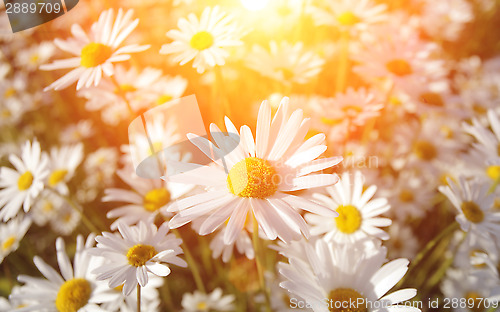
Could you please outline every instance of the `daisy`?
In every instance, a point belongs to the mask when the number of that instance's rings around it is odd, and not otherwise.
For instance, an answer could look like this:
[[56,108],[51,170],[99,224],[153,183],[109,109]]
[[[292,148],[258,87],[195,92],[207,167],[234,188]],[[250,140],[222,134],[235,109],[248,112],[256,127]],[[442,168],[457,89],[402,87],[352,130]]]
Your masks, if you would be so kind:
[[338,93],[335,97],[325,101],[320,101],[312,107],[314,116],[320,116],[321,122],[327,125],[335,126],[344,123],[346,123],[350,131],[357,126],[362,126],[369,120],[379,115],[381,110],[384,106],[381,100],[377,99],[376,94],[364,88],[356,90],[349,87],[345,93]]
[[387,295],[387,293],[407,273],[409,260],[401,258],[386,263],[386,251],[384,247],[366,250],[358,245],[337,245],[332,242],[328,243],[323,240],[318,240],[314,245],[310,243],[306,261],[294,258],[289,258],[289,263],[280,262],[278,266],[280,274],[287,280],[279,284],[294,295],[303,299],[314,312],[326,312],[335,310],[335,304],[339,305],[343,302],[356,302],[355,311],[371,311],[370,304],[382,306],[399,311],[420,312],[420,309],[402,305],[398,306],[392,306],[413,298],[417,293],[415,289],[402,289]]
[[129,53],[141,52],[149,48],[149,45],[142,45],[142,46],[135,44],[119,47],[126,38],[137,26],[139,22],[138,18],[132,21],[133,10],[129,10],[125,13],[120,8],[115,21],[113,9],[109,9],[101,14],[98,21],[92,25],[90,34],[87,35],[84,31],[78,24],[74,24],[71,28],[71,32],[74,37],[65,41],[57,39],[54,42],[59,48],[74,55],[75,57],[63,60],[54,61],[53,63],[40,66],[41,70],[53,70],[67,68],[75,68],[67,74],[50,85],[44,90],[57,90],[64,89],[78,80],[76,89],[79,90],[83,87],[97,86],[100,82],[103,75],[111,77],[114,73],[113,63],[123,61],[130,59]]
[[247,59],[247,66],[252,69],[258,72],[262,75],[286,84],[292,83],[305,84],[320,73],[324,64],[324,60],[313,52],[305,50],[302,42],[291,44],[287,42],[281,42],[271,41],[269,51],[257,45],[253,46],[252,50]]
[[54,55],[55,51],[55,45],[51,42],[42,42],[26,49],[20,50],[18,54],[16,54],[16,63],[23,68],[33,71],[37,70],[39,66],[46,62]]
[[220,7],[216,6],[213,8],[205,8],[199,20],[192,12],[187,18],[180,18],[178,22],[178,29],[167,31],[167,36],[175,41],[171,43],[163,45],[160,51],[161,54],[175,54],[173,61],[178,62],[182,66],[194,59],[192,68],[196,68],[198,73],[202,73],[208,68],[218,65],[220,66],[225,64],[225,59],[230,55],[226,48],[237,46],[243,44],[240,40],[241,35],[241,31],[238,25],[233,22],[233,17],[220,11]]
[[146,68],[140,72],[135,68],[127,70],[122,66],[116,66],[115,71],[115,82],[104,80],[98,86],[80,90],[78,95],[87,99],[85,106],[87,110],[93,111],[98,110],[102,111],[103,120],[108,124],[115,125],[122,120],[130,117],[128,105],[136,112],[150,108],[150,107],[163,104],[173,99],[181,97],[187,86],[187,80],[179,76],[164,76],[161,70],[153,68]]
[[333,240],[339,243],[352,243],[369,238],[378,238],[384,240],[388,239],[389,235],[377,227],[383,227],[391,225],[391,219],[376,217],[390,210],[387,199],[383,198],[378,198],[372,199],[377,189],[376,185],[371,185],[364,190],[364,178],[361,172],[355,171],[353,183],[351,183],[350,172],[344,172],[341,177],[340,183],[326,189],[329,196],[317,193],[312,196],[333,211],[337,211],[340,217],[334,218],[326,218],[312,214],[306,214],[305,218],[311,226],[311,235],[316,235],[325,234],[325,240]]
[[76,168],[79,166],[83,158],[83,144],[79,142],[79,144],[63,146],[59,148],[53,147],[50,152],[49,163],[50,174],[47,179],[47,186],[56,190],[63,195],[67,195],[69,191],[66,183],[74,176]]
[[421,16],[421,25],[429,35],[451,41],[457,40],[465,26],[474,19],[474,13],[471,3],[465,0],[449,0],[441,1],[438,3],[427,0],[423,0],[424,5]]
[[107,232],[103,232],[101,236],[96,236],[97,246],[91,251],[94,255],[110,259],[111,263],[103,265],[93,270],[97,275],[98,280],[109,280],[108,284],[110,288],[115,288],[123,284],[123,294],[128,295],[135,289],[137,285],[144,287],[149,283],[148,272],[161,277],[169,275],[171,271],[167,263],[174,264],[183,267],[187,267],[187,263],[177,256],[183,252],[180,246],[183,240],[176,238],[174,234],[167,234],[169,229],[167,223],[164,223],[157,229],[154,224],[147,224],[141,221],[137,226],[128,226],[122,223],[118,223],[118,230],[120,235]]
[[30,218],[26,217],[20,217],[10,220],[9,222],[0,224],[0,263],[2,263],[5,257],[7,257],[11,253],[17,250],[20,242],[23,238],[31,225],[32,222]]
[[394,223],[388,228],[390,239],[385,242],[385,246],[387,246],[389,258],[393,259],[402,257],[403,258],[413,259],[418,252],[419,244],[417,237],[414,233],[411,227],[404,224]]
[[309,9],[317,25],[321,25],[336,26],[343,30],[366,31],[370,25],[386,21],[388,17],[386,13],[387,6],[384,4],[376,4],[369,0],[354,1],[346,0],[337,1],[329,0],[324,2],[324,6],[320,7],[316,7],[314,6]]
[[[335,184],[339,180],[336,174],[310,174],[338,164],[343,158],[337,157],[316,159],[326,150],[325,136],[321,133],[303,142],[309,128],[309,119],[303,120],[302,110],[295,110],[289,118],[288,99],[284,98],[274,117],[271,121],[271,108],[267,100],[262,103],[257,120],[256,140],[248,126],[241,127],[240,134],[230,120],[226,118],[226,128],[230,136],[224,135],[214,123],[209,127],[217,147],[205,138],[190,134],[188,138],[216,164],[212,166],[190,165],[195,169],[169,177],[171,181],[201,185],[207,187],[206,192],[179,200],[167,209],[172,212],[179,212],[169,221],[170,228],[176,228],[203,216],[207,217],[199,229],[200,235],[206,235],[213,232],[228,219],[223,243],[228,244],[234,243],[245,224],[245,220],[253,215],[267,238],[271,240],[279,238],[286,242],[301,238],[301,233],[308,236],[309,232],[307,225],[296,210],[298,208],[327,217],[336,217],[335,211],[307,199],[288,193],[290,192]],[[235,139],[239,139],[239,145],[230,151],[225,147],[233,145]]]
[[94,131],[91,120],[79,120],[76,124],[72,124],[68,126],[62,131],[60,135],[60,139],[61,143],[68,144],[72,144],[79,143],[86,139],[90,137],[94,134]]
[[89,272],[88,268],[90,257],[87,250],[94,244],[94,236],[90,234],[85,243],[83,238],[80,234],[77,238],[73,267],[65,250],[65,245],[63,239],[59,237],[56,242],[57,259],[61,275],[38,256],[34,256],[34,262],[36,266],[45,278],[40,278],[23,275],[18,276],[18,280],[24,284],[21,288],[18,294],[12,294],[9,298],[20,300],[30,300],[29,305],[16,310],[21,312],[28,311],[78,311],[84,312],[99,311],[98,302],[99,293],[97,290],[97,283],[93,275]]
[[[459,268],[471,272],[477,270],[489,269],[494,274],[498,275],[497,265],[500,263],[500,251],[495,241],[487,239],[482,236],[467,236],[463,242],[458,247],[454,260],[454,264]],[[462,242],[462,235],[459,235],[458,241]]]
[[221,311],[234,311],[234,306],[233,304],[235,299],[235,295],[223,295],[221,288],[217,288],[208,294],[201,293],[200,291],[196,291],[192,294],[186,292],[183,296],[181,304],[184,312],[198,312]]
[[485,270],[477,272],[471,273],[467,271],[456,269],[451,269],[446,272],[445,277],[441,284],[441,290],[445,297],[450,298],[465,298],[467,303],[466,305],[457,305],[452,311],[459,312],[482,311],[488,311],[491,307],[496,305],[498,307],[500,299],[500,281],[497,275],[491,274],[491,272]]
[[478,181],[468,181],[461,175],[457,183],[448,178],[448,186],[439,186],[439,191],[447,197],[458,211],[456,218],[462,230],[469,233],[469,234],[483,236],[488,239],[498,239],[500,236],[500,212],[493,211],[494,194],[488,194],[489,185]]
[[[98,287],[102,288],[101,298],[106,301],[100,306],[107,312],[136,312],[137,302],[137,296],[133,293],[127,296],[124,295],[122,291],[123,286],[119,286],[115,288],[109,288],[107,283],[101,283]],[[148,285],[145,286],[141,294],[141,311],[156,312],[160,311],[160,305],[161,303],[158,289],[163,285],[163,278],[152,274],[148,273],[149,280]],[[95,261],[90,265],[94,267],[102,265],[102,261]],[[94,259],[103,259],[100,257],[94,257]]]
[[27,76],[21,73],[18,73],[13,77],[4,81],[0,84],[0,126],[10,125],[14,125],[18,123],[26,112],[33,108],[33,103],[35,100],[27,90]]
[[487,117],[488,123],[492,130],[492,131],[487,128],[476,118],[472,118],[472,125],[464,122],[462,125],[466,133],[471,134],[476,140],[478,142],[473,144],[474,148],[478,150],[488,159],[495,159],[500,157],[500,121],[499,114],[494,111],[490,109],[487,113]]
[[225,232],[227,231],[227,228],[222,228],[215,236],[210,243],[209,246],[212,251],[212,257],[215,259],[221,257],[224,263],[228,263],[230,261],[235,247],[239,254],[244,254],[247,258],[251,260],[255,258],[255,254],[251,238],[248,231],[241,231],[240,233],[234,242],[230,244],[225,244],[224,241]]
[[103,202],[121,202],[126,204],[109,211],[106,216],[109,218],[119,218],[111,224],[110,229],[115,230],[120,222],[126,225],[134,225],[141,221],[148,223],[153,223],[157,215],[162,212],[166,212],[166,208],[174,201],[188,192],[193,188],[190,185],[171,183],[160,180],[150,179],[145,179],[137,176],[131,167],[126,167],[125,169],[117,171],[117,175],[128,185],[133,189],[130,190],[115,188],[110,188],[105,190],[105,195],[102,199]]
[[22,206],[25,212],[28,212],[31,207],[34,200],[44,188],[43,180],[48,176],[48,159],[46,155],[42,153],[39,141],[34,140],[33,142],[27,141],[22,149],[21,158],[15,155],[11,154],[9,160],[16,170],[5,167],[0,168],[0,185],[3,189],[0,192],[0,216],[4,222],[15,216]]
[[82,213],[78,211],[74,208],[69,205],[65,200],[62,206],[59,207],[57,212],[52,219],[51,217],[50,223],[52,230],[58,234],[66,236],[71,234],[76,228],[80,223]]

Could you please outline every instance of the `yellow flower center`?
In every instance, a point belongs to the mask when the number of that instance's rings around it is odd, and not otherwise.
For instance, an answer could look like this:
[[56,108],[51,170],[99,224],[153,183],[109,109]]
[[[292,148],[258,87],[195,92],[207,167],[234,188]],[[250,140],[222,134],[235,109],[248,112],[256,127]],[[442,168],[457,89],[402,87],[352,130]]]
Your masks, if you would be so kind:
[[156,250],[153,246],[149,245],[137,244],[130,248],[127,253],[127,257],[129,264],[138,267],[145,265],[145,263],[155,256],[157,254]]
[[40,58],[38,54],[34,54],[30,56],[29,61],[31,64],[36,65],[40,59]]
[[454,134],[452,129],[448,126],[444,125],[440,128],[441,133],[448,139],[452,139]]
[[437,156],[438,152],[435,146],[431,143],[427,141],[417,141],[414,146],[415,153],[417,156],[419,158],[426,161],[430,161],[434,159]]
[[433,92],[428,92],[420,95],[420,100],[425,103],[429,105],[436,106],[444,106],[444,102],[442,97],[440,94]]
[[412,67],[411,66],[406,60],[402,59],[395,59],[390,61],[386,64],[386,68],[392,73],[398,76],[405,76],[413,73]]
[[278,190],[279,177],[274,168],[265,160],[254,157],[249,157],[239,162],[232,167],[227,178],[227,184],[229,191],[233,194],[241,197],[260,198],[266,198],[273,195]]
[[462,203],[461,208],[463,213],[468,220],[474,223],[479,223],[483,221],[484,217],[484,213],[476,203],[471,201],[467,201]]
[[85,279],[81,278],[74,278],[63,283],[58,292],[55,303],[56,307],[59,312],[75,312],[86,305],[91,295],[91,286],[89,282]]
[[171,198],[170,194],[168,190],[164,188],[158,188],[160,189],[155,189],[148,191],[144,197],[143,204],[144,208],[148,211],[152,212],[156,211],[167,204],[168,204]]
[[[163,148],[163,143],[159,141],[157,142],[152,142],[152,146],[149,147],[148,151],[148,155],[153,155],[158,152],[162,150]],[[150,148],[152,147],[153,149]]]
[[499,180],[500,176],[500,166],[498,165],[491,165],[493,166],[489,166],[486,171],[488,176],[489,177],[494,181],[495,181]]
[[54,206],[53,205],[50,201],[46,200],[46,202],[45,200],[42,206],[42,211],[45,212],[50,212],[54,210]]
[[467,293],[466,293],[465,297],[467,300],[468,303],[471,298],[474,303],[474,305],[471,309],[469,305],[466,306],[468,307],[470,311],[476,312],[480,312],[484,311],[485,307],[484,303],[480,302],[483,301],[483,302],[485,301],[478,298],[482,298],[484,297],[480,294],[474,291],[472,291]]
[[32,173],[29,171],[25,171],[18,179],[18,183],[17,181],[18,187],[18,188],[20,191],[24,191],[28,189],[29,189],[33,182],[33,178],[34,180]]
[[206,302],[202,301],[197,303],[196,307],[198,311],[207,311],[208,309],[208,304]]
[[347,116],[352,117],[354,117],[360,113],[361,111],[362,113],[362,109],[360,106],[356,105],[347,105],[343,107],[342,106],[342,110]]
[[81,66],[88,68],[95,67],[102,64],[111,57],[113,52],[112,48],[106,45],[99,43],[92,42],[88,44],[82,49],[81,54]]
[[133,92],[137,90],[133,85],[129,84],[121,84],[119,87],[115,88],[114,93],[117,94],[131,92]]
[[320,121],[324,124],[326,125],[333,126],[338,124],[342,122],[342,119],[336,119],[324,117],[320,117]]
[[191,47],[197,50],[204,50],[209,48],[213,45],[214,41],[214,38],[212,34],[206,31],[201,31],[192,36],[190,43]]
[[337,16],[337,20],[341,25],[346,26],[352,26],[360,22],[362,20],[352,12],[348,11],[346,11]]
[[355,206],[351,205],[340,205],[336,210],[339,214],[339,216],[335,218],[336,226],[341,233],[350,234],[356,232],[360,228],[362,221],[362,217],[360,212]]
[[277,71],[281,72],[282,75],[284,79],[288,81],[288,80],[292,80],[292,79],[295,75],[293,71],[288,68],[282,67],[278,68],[277,67]]
[[[360,301],[365,299],[360,293],[353,289],[349,288],[337,288],[329,293],[328,300],[329,298],[328,307],[330,312],[367,312],[368,310],[365,304]],[[358,299],[360,300],[358,305]]]
[[64,179],[68,172],[68,170],[64,169],[61,169],[53,171],[49,177],[48,181],[49,185],[53,187],[54,186],[56,185]]
[[6,98],[6,99],[11,97],[15,95],[16,94],[16,90],[13,88],[11,87],[7,89],[6,90],[4,94],[4,98]]
[[171,95],[165,94],[161,96],[157,99],[157,102],[156,100],[157,105],[160,105],[165,103],[173,99],[173,97]]
[[399,195],[400,202],[401,201],[407,203],[413,202],[414,200],[414,195],[412,191],[406,189],[402,189]]
[[[484,254],[486,253],[482,250],[476,249],[477,250],[472,250],[470,253],[470,257],[476,257],[481,255],[479,254]],[[487,264],[483,263],[482,264],[478,264],[472,265],[476,268],[485,268]]]
[[11,234],[2,244],[2,249],[4,252],[8,250],[13,246],[16,241],[16,237],[12,235]]

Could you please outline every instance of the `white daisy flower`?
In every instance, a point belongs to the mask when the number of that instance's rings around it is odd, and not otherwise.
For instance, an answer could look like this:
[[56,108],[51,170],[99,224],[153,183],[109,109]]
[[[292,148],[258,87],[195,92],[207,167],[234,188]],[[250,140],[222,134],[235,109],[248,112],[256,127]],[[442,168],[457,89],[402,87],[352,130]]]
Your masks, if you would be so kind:
[[421,26],[425,29],[426,33],[434,37],[441,38],[450,41],[454,41],[458,39],[464,27],[474,19],[474,12],[471,3],[465,0],[445,0],[437,3],[429,0],[423,0],[423,8],[421,16]]
[[448,270],[444,279],[441,284],[441,290],[445,297],[449,298],[466,299],[466,305],[458,305],[452,310],[456,312],[486,311],[494,305],[498,306],[500,299],[500,281],[498,277],[485,270],[472,273],[463,270],[455,269]]
[[68,126],[61,132],[60,137],[60,142],[66,144],[70,144],[79,143],[93,135],[94,131],[91,120],[79,120],[76,124],[72,124]]
[[355,245],[337,245],[332,242],[328,243],[323,240],[318,240],[315,245],[309,245],[306,261],[289,257],[289,263],[280,262],[278,266],[279,272],[287,279],[279,285],[302,299],[316,312],[327,312],[335,309],[335,304],[340,304],[351,301],[356,303],[355,311],[371,311],[370,304],[384,306],[387,310],[396,309],[403,312],[421,312],[418,308],[394,305],[401,303],[414,297],[417,293],[415,289],[402,289],[387,295],[386,294],[407,273],[409,260],[401,258],[386,263],[386,247],[368,249]]
[[[24,299],[26,300],[21,300],[12,298],[8,298],[0,297],[0,312],[5,312],[18,311],[15,309],[18,309],[30,304],[34,300]],[[21,289],[21,287],[17,285],[12,288],[11,295],[13,295],[18,294]]]
[[56,49],[55,48],[54,43],[45,41],[38,44],[34,45],[29,48],[21,50],[16,54],[16,63],[23,68],[33,71],[37,70],[40,65],[48,61],[54,54]]
[[284,98],[273,120],[271,120],[271,107],[267,101],[262,102],[257,121],[256,140],[248,126],[242,126],[239,132],[227,117],[225,121],[229,136],[224,135],[214,123],[210,127],[211,134],[217,146],[205,138],[189,133],[188,138],[216,164],[214,166],[182,165],[195,169],[169,177],[170,181],[202,185],[208,188],[206,192],[179,200],[167,209],[172,212],[179,211],[169,222],[170,228],[176,228],[203,216],[207,217],[199,229],[200,235],[206,235],[213,232],[228,219],[227,228],[224,238],[225,245],[234,242],[244,227],[246,218],[254,216],[267,238],[274,241],[277,237],[287,242],[301,238],[301,232],[306,236],[310,235],[307,225],[296,209],[297,208],[333,218],[337,215],[335,211],[306,199],[289,193],[290,192],[335,184],[339,180],[336,174],[310,174],[338,164],[343,158],[337,157],[316,159],[326,150],[325,136],[321,133],[303,142],[309,128],[309,119],[303,120],[302,110],[297,110],[288,117],[288,99]]
[[477,143],[473,143],[474,148],[481,152],[488,159],[495,159],[500,157],[500,121],[499,114],[493,110],[488,110],[487,114],[487,118],[491,131],[486,127],[476,118],[472,118],[472,125],[464,122],[462,125],[466,133],[472,135],[477,141]]
[[137,226],[128,226],[122,223],[117,224],[120,235],[107,232],[103,232],[101,236],[96,236],[97,246],[91,251],[95,255],[109,259],[112,263],[102,265],[94,270],[97,275],[98,280],[109,280],[108,284],[110,288],[115,288],[123,284],[123,295],[129,295],[139,284],[142,288],[147,285],[149,280],[148,276],[148,272],[161,277],[169,275],[171,271],[167,263],[174,264],[183,267],[187,267],[187,263],[177,256],[183,252],[180,246],[183,240],[176,238],[174,234],[167,234],[169,229],[167,223],[164,223],[157,229],[154,224],[147,224],[141,221]]
[[173,99],[181,97],[187,86],[187,80],[179,76],[164,76],[161,70],[153,68],[146,68],[140,72],[134,67],[128,70],[121,66],[115,66],[115,82],[107,80],[102,81],[98,86],[80,90],[78,95],[87,99],[85,106],[88,111],[102,110],[103,121],[112,125],[116,125],[122,120],[130,117],[129,104],[131,109],[136,112],[151,108],[152,106],[161,105]]
[[201,293],[200,291],[196,291],[192,294],[186,292],[183,296],[181,304],[184,312],[198,312],[221,311],[234,311],[234,306],[233,304],[235,299],[235,295],[223,295],[223,291],[219,288],[215,288],[211,293],[207,294]]
[[[101,306],[106,312],[137,312],[137,297],[135,293],[125,296],[122,291],[124,285],[113,288],[109,288],[108,283],[101,283],[98,287],[102,288],[102,292],[100,295],[104,302]],[[141,293],[141,311],[154,312],[160,311],[160,305],[161,303],[158,289],[163,285],[163,278],[152,274],[148,273],[149,281]],[[103,261],[93,261],[97,265],[101,265]],[[103,259],[98,256],[93,259]]]
[[269,51],[257,45],[253,46],[252,51],[247,58],[247,66],[252,69],[258,72],[262,75],[281,82],[285,84],[295,83],[304,84],[308,82],[320,73],[324,64],[324,60],[313,52],[305,50],[302,42],[291,44],[285,41],[278,43],[275,41],[271,41]]
[[34,140],[33,142],[27,141],[23,147],[21,157],[11,154],[9,160],[16,170],[6,167],[2,167],[0,171],[0,185],[3,189],[0,192],[0,218],[6,221],[15,216],[22,206],[25,212],[28,212],[31,207],[34,200],[44,188],[43,180],[47,177],[49,172],[47,167],[48,163],[48,159],[46,155],[42,153],[39,141]]
[[224,241],[225,232],[227,231],[227,226],[219,231],[211,241],[209,246],[212,251],[212,257],[215,259],[221,257],[224,263],[228,263],[230,261],[234,251],[234,247],[241,254],[245,255],[249,259],[255,259],[255,254],[253,246],[252,241],[248,232],[244,230],[240,232],[238,236],[234,242],[230,244],[225,244]]
[[76,210],[72,207],[65,201],[64,201],[62,206],[60,206],[57,212],[54,216],[50,221],[50,224],[53,231],[61,235],[67,236],[73,232],[80,223],[81,219],[81,212]]
[[17,250],[20,242],[23,238],[28,230],[32,222],[30,218],[26,217],[20,217],[10,220],[9,222],[0,224],[0,263],[2,263],[5,257],[7,257],[11,253]]
[[59,148],[53,147],[50,152],[49,161],[50,174],[47,179],[47,186],[56,190],[62,194],[67,195],[69,191],[66,183],[73,177],[76,169],[82,161],[83,157],[83,144],[79,142],[79,144],[63,146]]
[[372,199],[377,189],[375,185],[370,186],[364,190],[364,178],[361,172],[357,171],[354,174],[353,184],[350,177],[351,173],[345,172],[341,175],[340,183],[326,189],[329,196],[317,193],[312,196],[333,211],[337,211],[340,215],[336,218],[326,218],[312,214],[306,214],[305,218],[311,226],[311,235],[316,235],[325,234],[325,240],[333,240],[339,243],[352,243],[369,238],[378,238],[384,240],[388,239],[389,235],[377,227],[383,227],[391,225],[391,220],[387,218],[376,217],[390,210],[387,199],[383,198],[378,198]]
[[111,224],[110,229],[115,230],[120,222],[126,225],[132,225],[136,224],[140,221],[147,223],[153,223],[156,217],[159,213],[166,212],[166,208],[175,200],[184,195],[192,189],[192,186],[184,184],[171,183],[160,180],[139,178],[130,166],[122,170],[117,171],[117,175],[127,184],[133,189],[131,190],[112,188],[105,190],[105,195],[102,199],[103,202],[122,202],[126,204],[109,211],[106,216],[109,218],[119,218]]
[[[471,272],[477,270],[489,269],[494,274],[498,275],[497,265],[500,263],[500,250],[495,241],[485,238],[482,236],[467,236],[463,242],[458,247],[454,260],[454,264],[459,268]],[[457,234],[459,242],[462,242],[463,235]]]
[[384,106],[381,100],[376,98],[376,94],[372,91],[361,88],[357,90],[349,87],[344,93],[337,93],[335,97],[330,99],[312,103],[312,109],[314,116],[321,116],[319,118],[323,124],[331,126],[336,126],[345,122],[349,131],[355,130],[355,126],[363,126],[368,120],[378,116],[381,110]]
[[65,245],[63,239],[59,237],[56,241],[57,259],[61,275],[38,256],[34,256],[34,263],[45,278],[40,278],[23,275],[18,276],[18,280],[24,284],[21,288],[18,294],[13,294],[9,297],[15,299],[35,301],[29,305],[16,310],[21,312],[28,311],[71,311],[88,312],[101,311],[97,304],[99,295],[95,278],[88,270],[90,258],[88,250],[94,244],[94,236],[90,234],[85,243],[83,238],[80,234],[77,238],[76,251],[74,258],[73,267],[65,250]]
[[17,124],[20,121],[24,114],[32,108],[34,100],[27,90],[27,76],[22,73],[17,73],[13,78],[7,79],[0,84],[0,126],[13,125]]
[[403,258],[413,259],[417,253],[419,248],[419,242],[417,237],[413,231],[412,228],[405,224],[401,224],[393,222],[388,229],[390,239],[384,242],[385,246],[387,246],[388,251],[389,259],[393,259],[402,257]]
[[337,1],[329,0],[323,2],[324,6],[314,6],[309,9],[317,25],[326,25],[338,27],[343,30],[362,31],[366,31],[370,25],[386,21],[389,17],[386,13],[387,6],[384,4],[376,4],[369,0],[354,1],[346,0]]
[[43,70],[52,70],[68,68],[75,68],[64,76],[53,83],[44,90],[48,90],[52,89],[57,90],[64,89],[78,80],[76,89],[79,90],[83,87],[97,86],[100,82],[103,75],[111,77],[114,73],[113,63],[123,61],[130,59],[130,53],[140,52],[149,48],[149,45],[139,45],[135,44],[119,47],[129,34],[135,29],[139,22],[139,19],[132,20],[133,11],[129,10],[125,13],[120,8],[115,21],[113,9],[109,9],[101,13],[98,21],[92,25],[90,34],[87,35],[84,31],[78,24],[74,24],[71,28],[71,32],[74,37],[65,41],[57,39],[54,42],[59,48],[74,55],[75,57],[63,60],[57,60],[50,64],[39,66]]
[[240,38],[242,34],[241,30],[237,24],[233,22],[233,17],[221,11],[219,7],[215,6],[214,8],[205,8],[199,20],[193,13],[189,14],[187,18],[180,18],[178,22],[178,29],[167,31],[167,36],[175,41],[171,43],[163,45],[160,51],[161,54],[175,54],[173,61],[178,62],[182,66],[194,59],[192,68],[196,68],[198,73],[202,73],[208,68],[218,65],[220,66],[225,64],[225,59],[230,55],[226,48],[237,46],[242,44]]
[[495,196],[488,193],[489,185],[478,181],[468,181],[461,175],[457,183],[448,178],[448,186],[439,186],[439,191],[444,194],[458,211],[456,219],[460,225],[462,230],[470,234],[483,236],[488,239],[496,239],[500,238],[500,213],[492,209]]

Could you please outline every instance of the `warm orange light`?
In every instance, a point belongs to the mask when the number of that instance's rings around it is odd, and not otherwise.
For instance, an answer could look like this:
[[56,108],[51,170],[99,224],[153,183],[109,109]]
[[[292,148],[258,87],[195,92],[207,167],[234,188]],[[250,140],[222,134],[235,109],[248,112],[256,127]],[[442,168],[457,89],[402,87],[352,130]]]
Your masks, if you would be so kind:
[[243,6],[247,9],[251,11],[257,11],[262,9],[265,8],[269,1],[270,0],[241,0]]

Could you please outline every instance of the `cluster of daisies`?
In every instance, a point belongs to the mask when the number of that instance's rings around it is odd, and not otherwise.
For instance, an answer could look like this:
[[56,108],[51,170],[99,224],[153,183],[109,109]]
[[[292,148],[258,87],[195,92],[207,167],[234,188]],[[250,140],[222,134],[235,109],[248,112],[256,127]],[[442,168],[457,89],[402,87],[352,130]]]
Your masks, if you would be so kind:
[[[427,312],[429,299],[448,299],[454,311],[494,312],[500,303],[500,60],[494,23],[500,19],[500,4],[495,0],[389,1],[362,0],[226,1],[164,0],[160,1],[122,1],[119,8],[109,8],[110,2],[81,1],[70,13],[36,28],[11,35],[5,11],[0,12],[0,237],[0,311],[170,311],[205,312],[214,311]],[[209,134],[199,133],[195,119],[176,118],[171,109],[193,93]]]

